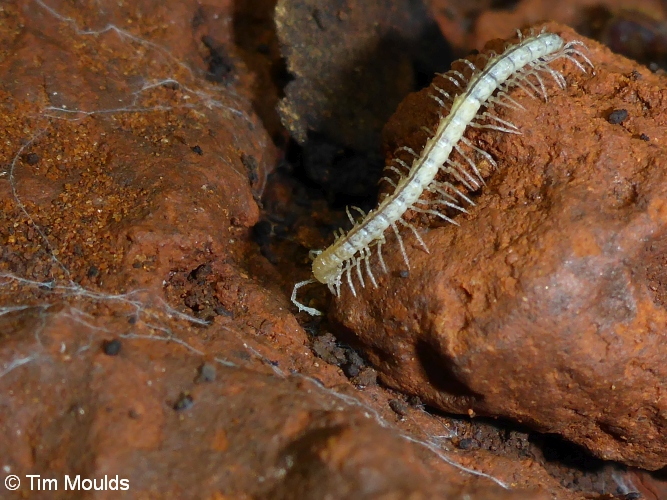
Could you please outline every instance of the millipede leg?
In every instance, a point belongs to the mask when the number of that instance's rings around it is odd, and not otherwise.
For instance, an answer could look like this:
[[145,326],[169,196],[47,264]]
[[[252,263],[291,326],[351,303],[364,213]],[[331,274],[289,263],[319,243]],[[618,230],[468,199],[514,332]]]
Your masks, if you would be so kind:
[[469,147],[474,150],[485,158],[496,170],[498,167],[497,163],[489,153],[474,145],[471,141],[464,137],[462,137],[460,141]]
[[448,182],[440,182],[433,180],[430,185],[431,185],[438,189],[443,189],[445,188],[450,190],[455,193],[472,206],[475,206],[475,203],[462,192],[450,183]]
[[447,159],[445,163],[451,167],[450,169],[446,169],[445,171],[450,173],[461,183],[468,189],[473,192],[481,186],[478,183],[465,169],[461,164],[451,159]]
[[400,177],[398,178],[400,179],[404,177],[404,174],[397,168],[392,165],[387,165],[389,166],[385,166],[383,170],[389,170],[393,172]]
[[508,95],[506,91],[499,91],[497,95],[490,98],[489,101],[495,104],[505,107],[509,109],[513,109],[521,111],[525,111],[527,109],[519,103]]
[[389,178],[385,176],[384,176],[379,179],[378,184],[384,181],[385,182],[386,182],[395,189],[397,188],[397,184],[392,180]]
[[394,162],[395,162],[404,168],[409,172],[410,170],[410,166],[404,161],[399,158],[395,158],[391,161]]
[[356,290],[353,284],[351,277],[351,267],[349,261],[346,261],[343,270],[346,274],[348,283],[354,297],[356,297]]
[[382,269],[385,274],[389,273],[388,272],[385,262],[382,255],[381,248],[382,246],[385,242],[384,235],[381,240],[378,241],[377,248],[379,260]]
[[411,224],[404,220],[400,218],[399,217],[398,222],[402,225],[411,229],[419,243],[423,247],[426,252],[426,253],[430,253],[430,251],[415,227]]
[[356,221],[354,219],[351,214],[348,206],[345,207],[345,208],[348,218],[353,226],[356,225]]
[[[462,207],[445,199],[437,199],[427,200],[419,199],[414,202],[420,204],[429,206],[438,205],[444,205],[451,208],[455,209],[463,213],[467,213],[467,211]],[[427,187],[427,191],[434,192],[432,188]],[[449,195],[447,198],[451,198]]]
[[465,160],[472,169],[475,174],[483,185],[485,185],[485,182],[478,169],[475,163],[464,153],[462,148],[456,143],[455,149],[460,156]]
[[410,270],[410,266],[408,257],[405,248],[403,241],[400,235],[397,227],[394,221],[393,223],[392,221],[391,226],[397,238],[401,252],[407,267],[409,271]]
[[403,147],[399,147],[396,151],[405,151],[407,152],[417,159],[419,158],[419,156],[412,148],[405,146],[401,146]]
[[378,286],[370,267],[370,259],[371,253],[370,248],[365,248],[363,249],[364,255],[363,259],[365,263],[366,271],[374,287],[374,288],[378,288]]
[[358,277],[360,284],[362,288],[365,288],[365,282],[364,282],[361,270],[361,257],[357,257],[354,262],[353,267],[357,268],[356,269],[356,273]]
[[454,225],[459,226],[459,224],[454,220],[439,212],[435,210],[429,209],[421,209],[414,206],[413,205],[410,209],[419,213],[428,214],[436,216],[445,220],[450,223]]
[[481,115],[485,118],[489,120],[494,120],[501,124],[506,126],[507,128],[515,130],[516,132],[520,132],[520,130],[516,125],[511,122],[501,119],[498,117],[494,115],[487,112],[485,112]]

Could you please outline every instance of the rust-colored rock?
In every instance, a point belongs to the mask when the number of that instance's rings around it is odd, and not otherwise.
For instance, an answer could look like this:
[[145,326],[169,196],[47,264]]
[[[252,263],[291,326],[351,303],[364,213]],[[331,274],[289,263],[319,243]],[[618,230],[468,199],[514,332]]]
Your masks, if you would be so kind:
[[472,49],[481,49],[489,39],[511,37],[517,29],[548,20],[572,26],[578,33],[597,40],[611,47],[617,52],[644,62],[664,62],[664,31],[665,13],[663,3],[659,0],[564,0],[557,2],[548,2],[540,0],[527,0],[500,2],[493,2],[489,0],[474,0],[463,2],[452,0],[432,0],[430,4],[433,14],[446,38],[457,54],[465,55]]
[[521,0],[514,8],[503,10],[489,9],[481,13],[474,23],[468,43],[474,47],[481,48],[486,41],[492,38],[510,36],[518,28],[546,20],[550,20],[572,26],[579,33],[609,44],[614,49],[628,56],[638,56],[645,62],[652,62],[645,56],[656,55],[664,58],[664,50],[661,46],[664,27],[659,24],[666,19],[663,4],[658,0],[566,0],[559,2],[544,2],[540,0]]
[[[598,456],[654,470],[667,465],[667,351],[666,270],[667,230],[667,181],[663,165],[667,164],[667,96],[664,79],[587,39],[596,74],[583,74],[571,65],[565,65],[566,91],[550,88],[548,102],[530,99],[520,92],[513,94],[528,110],[508,112],[505,117],[520,127],[522,135],[483,132],[469,136],[499,161],[499,171],[489,176],[468,215],[457,217],[460,226],[433,227],[420,233],[431,251],[427,255],[411,235],[405,235],[411,266],[408,278],[397,273],[382,275],[379,289],[366,288],[357,300],[347,289],[336,303],[335,317],[355,332],[385,382],[447,411],[507,417],[544,432],[557,433],[585,447]],[[416,132],[426,116],[432,121],[438,109],[423,91],[405,101],[386,129],[388,144],[402,143],[417,149]],[[406,268],[399,250],[383,252],[389,268],[397,272]],[[550,28],[570,39],[577,37],[573,31],[553,24]]]
[[[454,488],[435,482],[436,475],[416,459],[413,446],[406,441],[397,440],[395,435],[381,428],[359,415],[354,418],[343,418],[340,413],[320,412],[303,431],[299,439],[294,440],[282,453],[282,461],[287,472],[277,488],[269,492],[266,499],[313,499],[322,498],[322,491],[326,491],[334,498],[361,498],[365,499],[384,498],[392,499],[415,498],[452,498],[456,499],[473,498],[520,498],[514,493],[477,485],[471,488]],[[520,494],[537,499],[548,498],[546,492],[524,492]]]

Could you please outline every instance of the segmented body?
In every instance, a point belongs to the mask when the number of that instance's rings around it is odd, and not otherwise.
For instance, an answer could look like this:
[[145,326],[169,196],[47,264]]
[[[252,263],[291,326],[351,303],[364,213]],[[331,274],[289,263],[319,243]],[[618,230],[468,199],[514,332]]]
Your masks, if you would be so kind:
[[[393,166],[387,167],[400,175],[397,183],[387,179],[396,189],[382,200],[377,208],[363,215],[363,219],[356,223],[348,213],[354,225],[348,233],[340,231],[334,243],[315,258],[312,267],[314,279],[327,285],[338,296],[344,274],[352,291],[356,295],[352,277],[357,276],[360,285],[364,286],[361,264],[365,263],[365,271],[373,285],[378,286],[369,264],[372,247],[376,246],[382,271],[387,272],[381,251],[387,229],[392,228],[396,236],[405,261],[409,268],[409,261],[398,229],[399,225],[410,228],[424,248],[428,251],[415,227],[403,220],[404,214],[409,210],[435,215],[455,224],[443,211],[432,210],[432,202],[421,199],[424,192],[438,193],[442,198],[435,203],[465,211],[457,202],[463,200],[471,204],[471,200],[450,182],[436,182],[436,175],[443,169],[461,184],[473,190],[484,183],[474,161],[461,150],[462,144],[482,155],[495,166],[495,161],[487,153],[472,145],[463,135],[469,125],[515,133],[520,133],[517,127],[486,112],[480,114],[480,107],[490,108],[495,104],[515,108],[523,108],[505,92],[516,85],[523,88],[530,94],[540,94],[546,99],[547,95],[540,73],[550,74],[561,88],[565,85],[564,77],[547,65],[557,58],[570,58],[580,69],[585,70],[575,56],[592,66],[589,60],[575,47],[582,42],[565,42],[558,34],[542,32],[525,38],[521,36],[518,44],[509,47],[501,54],[491,56],[482,70],[478,69],[467,60],[462,61],[473,70],[469,81],[457,70],[443,76],[461,89],[458,95],[453,96],[434,85],[437,93],[431,96],[444,108],[449,107],[449,113],[443,117],[419,154],[405,147],[414,157],[411,166],[400,160],[394,160],[406,173]],[[450,159],[453,149],[464,159],[463,163]],[[292,299],[300,308],[314,314],[318,312],[297,303],[293,293]],[[481,116],[486,120],[486,124],[479,123]],[[448,106],[443,99],[452,102]]]

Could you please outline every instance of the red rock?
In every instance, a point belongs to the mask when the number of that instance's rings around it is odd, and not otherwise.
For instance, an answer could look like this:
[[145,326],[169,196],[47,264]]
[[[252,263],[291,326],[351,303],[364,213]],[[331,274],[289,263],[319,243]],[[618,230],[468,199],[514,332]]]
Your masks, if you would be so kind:
[[[665,253],[667,179],[661,166],[667,162],[664,146],[667,117],[662,79],[643,68],[585,39],[596,75],[584,75],[568,64],[564,72],[569,84],[566,91],[551,89],[546,103],[514,93],[528,111],[507,113],[506,118],[521,127],[522,135],[476,133],[469,136],[499,161],[499,171],[489,176],[468,215],[457,217],[460,227],[448,225],[421,231],[431,254],[425,253],[411,235],[405,236],[412,268],[407,278],[383,274],[379,289],[366,288],[356,301],[347,289],[336,303],[335,317],[356,334],[384,382],[447,411],[506,417],[543,432],[557,433],[602,457],[653,470],[667,465],[667,401],[661,396],[667,379],[665,340]],[[401,143],[418,150],[419,124],[432,124],[438,109],[423,91],[408,98],[385,129],[389,150]],[[406,269],[400,253],[383,251],[390,270]],[[629,117],[621,124],[609,124],[608,115],[614,109],[627,109]],[[569,28],[551,26],[571,39],[576,36]]]
[[[265,498],[278,499],[303,498],[321,498],[322,491],[326,491],[335,498],[448,498],[464,499],[505,498],[520,498],[516,493],[478,485],[461,489],[442,486],[433,480],[433,471],[426,468],[414,457],[412,448],[407,441],[397,441],[391,433],[372,425],[365,419],[341,419],[337,414],[323,414],[318,418],[313,420],[301,436],[283,451],[283,462],[301,464],[287,469],[284,479],[277,488],[271,491]],[[521,495],[537,499],[548,498],[545,492],[531,492],[523,491]],[[424,485],[431,485],[427,494]]]
[[[550,20],[574,27],[578,32],[596,38],[600,36],[604,38],[603,31],[606,23],[613,20],[615,16],[622,16],[624,12],[635,12],[659,21],[664,21],[665,17],[661,3],[656,0],[567,0],[556,3],[537,0],[521,0],[512,10],[486,10],[476,19],[470,40],[472,46],[480,48],[489,39],[498,37],[503,38],[511,35],[517,28],[533,24],[545,20]],[[644,40],[637,46],[648,48],[653,42],[645,31]]]
[[[442,31],[457,53],[465,55],[472,49],[481,49],[488,40],[513,36],[516,30],[542,21],[549,20],[574,27],[577,32],[606,44],[610,42],[623,50],[618,51],[629,57],[636,53],[643,56],[653,53],[663,57],[661,24],[666,20],[662,4],[659,0],[564,0],[557,2],[547,2],[540,0],[522,0],[499,5],[487,0],[460,2],[453,0],[432,0],[429,5]],[[610,32],[620,27],[625,39]]]
[[629,477],[629,479],[637,490],[648,500],[658,500],[667,497],[667,485],[663,479],[660,479],[660,473],[653,475],[641,470],[634,470]]
[[[0,448],[4,472],[58,479],[58,491],[51,498],[69,498],[72,494],[64,491],[65,475],[93,478],[117,477],[128,480],[133,496],[158,495],[162,498],[209,498],[218,495],[260,498],[314,498],[323,493],[376,498],[378,494],[413,495],[417,498],[550,499],[546,492],[506,491],[484,479],[461,481],[465,477],[425,447],[407,440],[357,399],[341,397],[308,377],[287,375],[281,368],[272,367],[243,342],[242,332],[228,329],[224,340],[214,326],[208,331],[216,340],[199,342],[171,322],[172,337],[153,335],[145,325],[138,324],[136,332],[120,336],[123,347],[116,357],[104,354],[100,329],[123,331],[124,318],[97,317],[98,326],[73,322],[70,308],[56,314],[41,314],[39,335],[0,344],[3,415],[0,425]],[[198,376],[202,355],[193,349],[213,353],[217,380],[201,383]],[[25,482],[20,492],[30,494],[29,482]],[[178,405],[186,393],[189,405]],[[101,499],[116,493],[99,493]],[[495,471],[500,476],[512,468]],[[229,359],[219,359],[224,351]]]

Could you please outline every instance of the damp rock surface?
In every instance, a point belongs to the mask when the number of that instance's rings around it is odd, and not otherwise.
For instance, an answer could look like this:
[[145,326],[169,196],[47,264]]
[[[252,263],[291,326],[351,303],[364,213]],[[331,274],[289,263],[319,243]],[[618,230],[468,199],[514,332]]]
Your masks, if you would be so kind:
[[[508,418],[544,432],[558,434],[602,457],[653,470],[667,465],[667,364],[667,327],[665,257],[667,246],[667,181],[663,167],[667,161],[667,105],[664,78],[584,38],[595,71],[582,74],[571,62],[558,63],[569,84],[563,92],[549,82],[549,102],[529,98],[519,90],[511,94],[526,110],[513,110],[502,115],[521,129],[521,135],[484,131],[469,136],[497,160],[498,170],[480,168],[487,176],[487,185],[474,194],[475,206],[456,218],[461,227],[414,219],[422,228],[420,233],[431,253],[426,253],[412,235],[404,235],[411,269],[405,278],[399,272],[407,268],[393,238],[383,253],[391,274],[380,274],[379,288],[366,287],[355,300],[347,287],[335,308],[334,317],[355,333],[384,382],[446,411]],[[389,150],[401,143],[419,150],[419,124],[439,110],[424,90],[407,98],[384,130]],[[607,118],[613,109],[626,109],[629,117],[614,125]],[[551,25],[550,29],[569,39],[582,38],[563,26]]]

